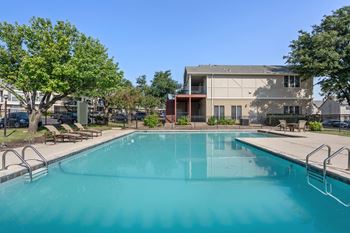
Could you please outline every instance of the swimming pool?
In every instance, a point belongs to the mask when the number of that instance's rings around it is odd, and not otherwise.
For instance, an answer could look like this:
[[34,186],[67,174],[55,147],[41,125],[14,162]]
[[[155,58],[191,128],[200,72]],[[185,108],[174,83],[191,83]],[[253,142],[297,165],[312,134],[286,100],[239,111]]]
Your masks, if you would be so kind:
[[[98,233],[111,232],[225,232],[306,232],[341,233],[350,231],[350,209],[343,206],[307,185],[304,168],[248,145],[235,141],[235,137],[266,137],[266,134],[229,132],[157,133],[139,132],[107,143],[50,166],[49,175],[32,183],[25,183],[22,177],[0,185],[0,229],[1,233],[14,232],[43,232],[47,233],[64,232],[94,232]],[[344,198],[350,198],[350,186],[337,181],[332,180],[335,191]]]

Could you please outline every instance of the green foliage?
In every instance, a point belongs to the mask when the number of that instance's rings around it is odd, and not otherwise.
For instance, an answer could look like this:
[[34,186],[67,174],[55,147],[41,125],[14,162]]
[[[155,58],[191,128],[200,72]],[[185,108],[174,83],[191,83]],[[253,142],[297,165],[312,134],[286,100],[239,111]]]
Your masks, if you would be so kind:
[[207,124],[210,125],[216,125],[217,121],[216,117],[213,117],[213,116],[209,118]]
[[[54,25],[49,19],[37,18],[32,18],[29,25],[10,24],[5,22],[0,24],[0,71],[2,82],[1,86],[6,89],[19,99],[23,107],[27,109],[28,113],[36,117],[31,117],[29,131],[37,131],[37,124],[41,114],[51,107],[55,102],[69,95],[76,95],[83,93],[91,96],[106,95],[105,90],[115,86],[120,80],[123,74],[118,69],[118,64],[113,63],[113,59],[109,58],[105,47],[97,40],[86,36],[79,32],[76,28],[68,22],[58,21]],[[15,89],[23,91],[23,96],[18,94]],[[39,107],[35,103],[35,99],[39,99]]]
[[136,110],[137,106],[139,106],[141,101],[141,96],[140,91],[133,87],[127,86],[122,86],[117,90],[109,96],[110,101],[113,106],[121,110],[125,110],[128,116],[132,111]]
[[160,103],[160,99],[151,95],[146,95],[141,97],[140,105],[145,109],[147,113],[152,113],[154,112],[156,107],[159,107]]
[[309,78],[318,77],[321,86],[321,90],[324,95],[334,95],[341,101],[346,101],[350,106],[350,74],[349,70],[350,64],[350,48],[349,44],[350,38],[350,6],[346,6],[335,11],[330,15],[324,17],[319,25],[314,25],[311,32],[299,31],[299,36],[297,40],[293,40],[290,46],[291,52],[285,57],[287,60],[293,71],[305,78]]
[[175,94],[176,89],[180,86],[179,85],[176,81],[172,79],[170,70],[166,70],[168,71],[164,71],[156,72],[152,81],[151,85],[150,90],[153,96],[160,98],[162,104],[163,103],[164,105],[166,98],[167,94]]
[[189,124],[189,120],[188,117],[184,116],[181,116],[181,117],[177,119],[177,124],[180,125],[188,125]]
[[149,127],[152,128],[153,128],[157,126],[159,122],[159,117],[155,114],[151,114],[153,115],[149,115],[145,117],[144,121],[144,125]]
[[235,124],[235,120],[231,119],[219,119],[217,123],[219,125],[234,125]]
[[310,130],[313,131],[321,131],[322,129],[322,123],[317,121],[312,121],[314,122],[308,122]]
[[136,81],[136,88],[137,88],[145,95],[147,95],[148,94],[150,90],[148,89],[150,89],[147,83],[146,76],[147,75],[142,75],[138,77]]

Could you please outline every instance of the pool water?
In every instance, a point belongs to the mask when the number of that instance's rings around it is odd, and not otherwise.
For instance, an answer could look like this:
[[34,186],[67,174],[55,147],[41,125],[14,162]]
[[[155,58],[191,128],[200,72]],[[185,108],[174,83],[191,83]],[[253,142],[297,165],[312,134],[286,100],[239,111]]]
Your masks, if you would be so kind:
[[[22,177],[0,185],[0,232],[70,233],[87,232],[105,233],[116,232],[215,232],[267,232],[348,233],[350,229],[350,209],[341,205],[333,199],[324,195],[307,185],[304,168],[263,151],[236,141],[236,137],[267,137],[267,135],[256,133],[226,133],[208,132],[178,133],[147,133],[132,134],[89,150],[50,166],[48,176],[32,183],[25,183]],[[350,202],[350,185],[332,180],[333,188],[338,195]]]

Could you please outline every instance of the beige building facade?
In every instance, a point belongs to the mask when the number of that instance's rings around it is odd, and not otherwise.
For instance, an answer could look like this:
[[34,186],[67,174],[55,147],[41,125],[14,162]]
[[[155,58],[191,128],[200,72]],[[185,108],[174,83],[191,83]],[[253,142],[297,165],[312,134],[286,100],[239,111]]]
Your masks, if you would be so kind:
[[192,121],[207,121],[209,117],[214,116],[218,118],[227,118],[239,120],[239,119],[246,118],[253,122],[263,122],[267,114],[312,114],[312,99],[313,79],[303,79],[284,66],[234,66],[212,65],[206,65],[204,66],[186,67],[184,77],[184,90],[175,97],[175,106],[174,110],[175,118],[183,116],[189,116]]

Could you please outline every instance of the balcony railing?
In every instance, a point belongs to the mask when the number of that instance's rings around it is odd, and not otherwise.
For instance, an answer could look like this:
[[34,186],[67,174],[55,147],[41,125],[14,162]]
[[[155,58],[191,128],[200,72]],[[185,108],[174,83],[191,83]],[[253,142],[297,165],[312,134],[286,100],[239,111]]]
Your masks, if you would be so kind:
[[[191,89],[191,94],[206,94],[206,89],[202,86],[192,86]],[[182,89],[177,91],[177,94],[189,94],[189,90],[188,88],[184,88]]]

